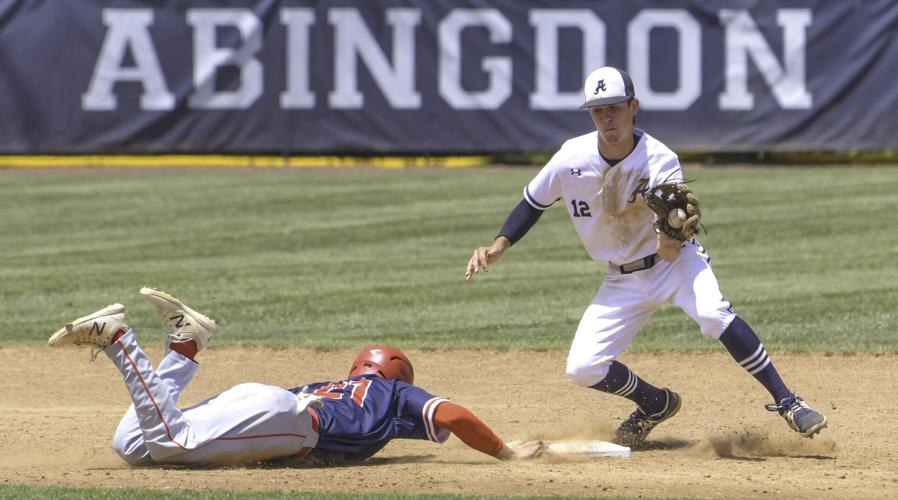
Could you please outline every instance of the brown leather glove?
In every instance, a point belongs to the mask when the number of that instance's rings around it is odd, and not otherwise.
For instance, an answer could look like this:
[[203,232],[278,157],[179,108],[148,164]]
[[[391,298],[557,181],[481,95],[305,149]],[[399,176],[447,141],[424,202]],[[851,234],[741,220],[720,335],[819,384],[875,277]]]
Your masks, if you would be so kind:
[[647,205],[657,216],[655,230],[679,241],[685,241],[694,237],[701,220],[701,211],[699,207],[699,200],[685,183],[663,183],[646,192],[644,198]]

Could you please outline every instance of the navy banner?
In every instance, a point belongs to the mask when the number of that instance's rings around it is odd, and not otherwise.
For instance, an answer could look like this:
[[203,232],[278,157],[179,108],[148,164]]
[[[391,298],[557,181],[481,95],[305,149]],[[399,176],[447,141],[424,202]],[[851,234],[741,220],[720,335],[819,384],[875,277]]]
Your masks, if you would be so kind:
[[0,0],[0,154],[68,153],[481,153],[555,150],[564,139],[592,130],[588,116],[581,110],[583,78],[594,68],[608,64],[629,70],[641,104],[638,123],[678,151],[898,149],[898,2],[891,0],[626,1],[446,0],[230,0],[157,1],[111,0]]

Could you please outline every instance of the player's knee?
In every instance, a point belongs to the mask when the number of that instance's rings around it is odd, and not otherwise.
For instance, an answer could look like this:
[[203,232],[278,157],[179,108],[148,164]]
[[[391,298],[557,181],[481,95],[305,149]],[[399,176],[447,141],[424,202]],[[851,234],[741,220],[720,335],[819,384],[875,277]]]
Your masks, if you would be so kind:
[[698,322],[703,335],[714,339],[718,339],[732,321],[735,315],[727,311],[723,311],[716,309],[702,313],[700,310]]
[[600,382],[608,373],[610,362],[594,365],[589,363],[579,362],[577,360],[569,358],[566,369],[566,375],[574,382],[579,385],[586,387],[591,387]]
[[700,327],[702,334],[710,338],[718,339],[723,332],[735,316],[729,303],[722,301],[705,304],[697,304],[696,309],[683,308]]
[[144,441],[142,434],[130,434],[117,432],[113,440],[112,446],[114,450],[124,461],[130,465],[146,465],[153,462]]

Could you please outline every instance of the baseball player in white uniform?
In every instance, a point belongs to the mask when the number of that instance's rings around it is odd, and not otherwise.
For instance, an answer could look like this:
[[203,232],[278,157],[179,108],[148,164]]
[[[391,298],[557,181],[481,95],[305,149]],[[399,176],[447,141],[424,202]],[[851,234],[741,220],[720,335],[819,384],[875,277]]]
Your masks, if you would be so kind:
[[607,276],[580,320],[567,361],[567,375],[577,384],[628,398],[638,407],[617,429],[616,436],[619,443],[638,447],[657,424],[675,415],[681,406],[681,396],[667,388],[658,388],[643,380],[617,360],[657,309],[667,303],[679,307],[698,324],[703,334],[721,341],[732,356],[772,394],[774,402],[766,408],[780,413],[792,429],[809,438],[826,426],[826,416],[811,408],[785,386],[759,339],[722,295],[708,255],[696,237],[681,242],[653,229],[657,217],[645,203],[644,196],[660,184],[685,182],[677,156],[662,143],[634,125],[639,106],[630,76],[620,68],[602,67],[589,74],[584,85],[584,104],[597,130],[567,141],[524,190],[523,200],[514,209],[491,246],[476,248],[466,268],[466,281],[492,264],[536,223],[543,211],[557,203],[566,209],[588,254],[597,261],[607,262]]

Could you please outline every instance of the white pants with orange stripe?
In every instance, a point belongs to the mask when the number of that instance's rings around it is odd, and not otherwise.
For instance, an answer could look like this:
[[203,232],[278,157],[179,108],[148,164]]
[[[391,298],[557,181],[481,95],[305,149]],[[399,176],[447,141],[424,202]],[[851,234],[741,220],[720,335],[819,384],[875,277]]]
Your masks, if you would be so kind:
[[306,448],[313,448],[319,436],[313,429],[312,417],[294,394],[280,387],[253,383],[238,385],[187,409],[181,410],[176,407],[179,394],[195,375],[197,364],[175,352],[169,352],[156,371],[137,343],[133,332],[129,331],[104,351],[121,371],[133,403],[120,422],[112,447],[128,464],[139,465],[155,463],[184,464],[232,464],[267,460],[294,455]]
[[698,324],[703,334],[714,339],[719,338],[735,316],[731,303],[725,300],[710,264],[710,258],[696,238],[685,242],[674,262],[660,260],[650,269],[624,274],[611,266],[602,286],[582,316],[568,356],[566,372],[572,380],[582,386],[591,387],[604,379],[613,360],[620,356],[632,342],[640,329],[649,321],[655,310],[669,303],[678,307]]

